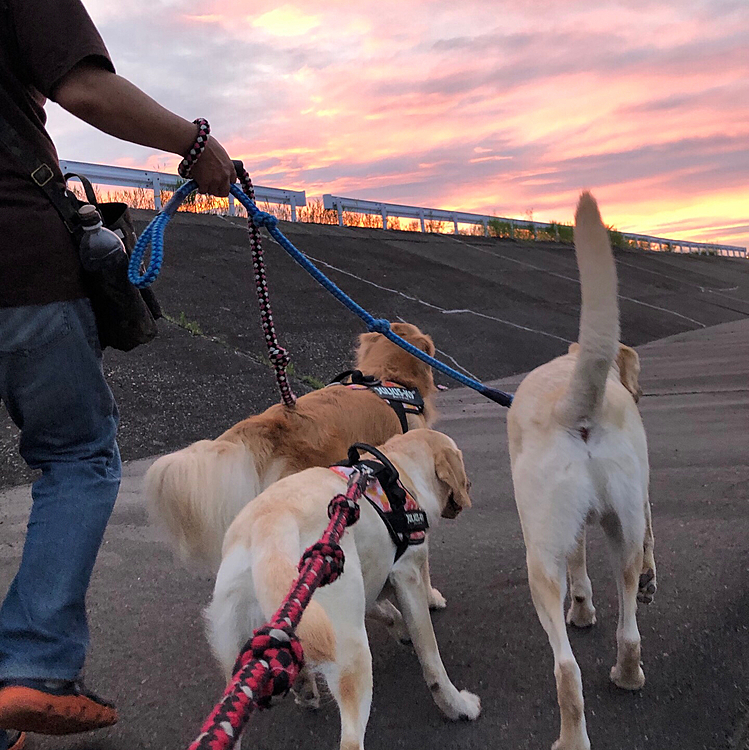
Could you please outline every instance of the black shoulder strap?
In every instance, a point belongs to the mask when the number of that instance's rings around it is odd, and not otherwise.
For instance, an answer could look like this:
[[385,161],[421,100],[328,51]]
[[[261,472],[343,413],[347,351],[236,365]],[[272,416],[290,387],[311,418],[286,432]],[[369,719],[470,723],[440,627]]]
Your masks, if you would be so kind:
[[[55,174],[51,166],[43,162],[37,157],[35,148],[6,118],[3,114],[12,111],[17,113],[21,122],[27,121],[26,116],[5,88],[0,77],[0,146],[4,147],[29,177],[45,194],[61,217],[69,232],[74,233],[78,230],[79,225],[76,206],[65,189],[55,178]],[[0,38],[4,46],[12,51],[17,49],[11,24],[10,9],[5,0],[0,0]],[[21,65],[19,55],[12,52],[11,56]],[[29,129],[34,128],[29,122]]]
[[0,82],[0,101],[3,105],[0,109],[0,142],[20,166],[28,176],[48,198],[62,219],[70,233],[75,233],[79,227],[77,209],[63,185],[57,182],[51,166],[39,160],[29,142],[25,140],[3,115],[2,111],[7,111],[7,102],[11,101]]
[[398,417],[403,434],[407,433],[409,429],[405,408],[402,402],[395,400],[385,399],[390,406],[395,412],[397,417]]

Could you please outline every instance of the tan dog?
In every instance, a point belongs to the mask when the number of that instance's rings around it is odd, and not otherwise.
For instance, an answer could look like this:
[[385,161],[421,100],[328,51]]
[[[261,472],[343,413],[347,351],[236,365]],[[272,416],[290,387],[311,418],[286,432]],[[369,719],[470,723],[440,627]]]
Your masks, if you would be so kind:
[[[158,459],[148,470],[145,480],[145,492],[152,510],[184,558],[208,562],[216,569],[221,559],[221,547],[226,530],[242,508],[262,491],[280,478],[314,466],[327,466],[345,458],[349,446],[358,441],[377,446],[402,430],[394,409],[373,392],[336,386],[313,391],[299,398],[294,408],[278,404],[239,423],[214,440],[202,440],[186,448]],[[365,374],[418,389],[425,403],[424,415],[407,415],[410,427],[430,426],[436,417],[433,398],[437,392],[430,367],[376,333],[365,333],[360,336],[355,366]],[[434,355],[434,346],[430,337],[411,324],[393,323],[393,331],[429,355]],[[440,594],[435,591],[434,607],[445,606]]]
[[[440,657],[429,613],[429,584],[423,574],[427,559],[427,543],[411,546],[394,563],[395,547],[383,521],[367,500],[360,501],[361,519],[343,534],[341,543],[345,556],[344,572],[336,582],[317,590],[298,627],[307,666],[323,675],[339,706],[341,718],[341,750],[362,750],[372,695],[372,667],[364,613],[383,619],[377,600],[387,583],[393,587],[431,695],[444,714],[452,720],[477,718],[481,709],[478,697],[466,691],[459,691],[450,681]],[[207,610],[208,636],[215,654],[228,678],[238,653],[254,631],[274,614],[296,578],[298,561],[306,548],[317,541],[328,523],[327,508],[332,497],[346,490],[346,479],[326,468],[313,468],[283,479],[267,489],[241,511],[226,535],[223,560],[218,573],[212,602]],[[380,447],[428,517],[430,529],[434,529],[441,516],[452,518],[471,504],[461,451],[448,436],[431,430],[419,429],[392,438]]]
[[636,600],[650,601],[655,591],[655,566],[648,494],[649,472],[646,437],[636,404],[640,394],[637,378],[640,362],[634,350],[620,345],[616,271],[607,233],[592,195],[583,193],[576,212],[575,242],[582,292],[579,344],[572,344],[569,353],[535,369],[521,383],[507,418],[513,481],[527,552],[528,574],[534,605],[554,651],[556,684],[561,715],[561,732],[553,750],[587,750],[590,746],[585,723],[581,677],[566,633],[564,606],[568,565],[572,602],[566,621],[582,627],[595,624],[595,611],[585,561],[585,522],[600,521],[610,546],[619,595],[618,654],[610,678],[619,687],[635,691],[645,684],[640,662],[640,638],[636,621]]

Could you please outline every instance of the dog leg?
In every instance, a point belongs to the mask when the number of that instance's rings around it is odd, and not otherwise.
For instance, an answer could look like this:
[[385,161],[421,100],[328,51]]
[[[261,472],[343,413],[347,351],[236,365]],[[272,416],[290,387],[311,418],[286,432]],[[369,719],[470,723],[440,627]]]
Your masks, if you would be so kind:
[[586,531],[584,525],[576,546],[568,560],[568,568],[570,583],[570,592],[571,604],[567,614],[566,622],[580,628],[590,627],[596,623],[596,612],[592,602],[592,586],[586,569]]
[[365,629],[362,622],[361,630],[352,634],[347,633],[346,639],[339,638],[336,662],[326,663],[321,668],[330,690],[338,704],[341,718],[341,735],[340,750],[363,750],[363,741],[370,712],[373,687],[371,654]]
[[554,655],[556,685],[561,718],[560,737],[552,746],[552,750],[590,750],[590,744],[587,734],[584,710],[581,673],[570,646],[564,619],[564,603],[566,583],[565,572],[561,566],[557,569],[548,566],[534,553],[530,544],[527,559],[529,579],[533,602],[542,625],[547,633]]
[[654,540],[652,526],[651,509],[649,500],[646,496],[644,506],[646,526],[645,531],[643,563],[642,571],[639,578],[637,600],[643,603],[647,604],[651,603],[656,592],[657,586],[656,567],[654,557]]
[[430,610],[441,610],[446,608],[447,604],[446,600],[439,590],[433,587],[431,582],[428,553],[424,558],[422,572],[425,587],[427,594],[427,598]]
[[296,704],[309,710],[315,710],[319,708],[320,702],[319,692],[314,673],[305,665],[299,674],[292,688]]
[[616,539],[610,539],[619,600],[619,614],[617,632],[617,661],[610,674],[611,681],[624,690],[640,690],[646,681],[640,662],[641,649],[639,633],[636,620],[636,612],[639,577],[643,562],[641,549],[623,549]]
[[380,597],[366,613],[367,617],[376,622],[383,624],[387,628],[390,635],[402,644],[409,644],[411,640],[401,613],[389,599]]
[[466,690],[460,691],[450,681],[440,656],[429,611],[428,601],[425,593],[426,585],[423,561],[414,561],[413,565],[406,563],[391,572],[390,579],[396,591],[398,602],[420,662],[424,678],[436,703],[446,716],[452,720],[472,720],[477,718],[480,712],[480,698]]

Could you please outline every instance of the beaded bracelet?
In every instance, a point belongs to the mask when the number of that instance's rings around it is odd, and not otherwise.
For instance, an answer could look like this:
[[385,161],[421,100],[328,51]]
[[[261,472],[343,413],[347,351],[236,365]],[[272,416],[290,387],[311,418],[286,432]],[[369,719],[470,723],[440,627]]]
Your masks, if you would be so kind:
[[194,119],[194,124],[198,126],[198,131],[194,144],[179,164],[178,173],[183,179],[189,179],[193,168],[199,158],[205,150],[210,134],[210,126],[207,120],[203,118]]

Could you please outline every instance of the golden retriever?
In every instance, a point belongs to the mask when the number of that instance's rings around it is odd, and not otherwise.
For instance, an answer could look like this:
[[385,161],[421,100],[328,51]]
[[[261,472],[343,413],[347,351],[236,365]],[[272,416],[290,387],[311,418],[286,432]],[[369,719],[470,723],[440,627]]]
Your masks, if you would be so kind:
[[640,662],[640,637],[636,621],[636,600],[649,601],[655,591],[655,567],[648,492],[649,468],[645,433],[637,407],[639,362],[636,352],[620,345],[616,271],[608,235],[592,195],[583,192],[576,211],[575,244],[582,294],[579,343],[571,345],[569,353],[535,369],[521,382],[508,416],[508,432],[514,490],[526,545],[528,573],[533,602],[553,650],[562,728],[553,750],[588,750],[590,746],[585,722],[581,676],[565,629],[566,566],[569,570],[571,601],[567,622],[583,627],[595,623],[591,586],[585,563],[585,522],[599,521],[609,544],[619,594],[619,618],[617,630],[617,660],[609,676],[618,687],[636,691],[645,684]]
[[[299,398],[294,408],[276,404],[261,414],[245,419],[214,440],[201,440],[179,451],[159,458],[148,470],[145,480],[146,496],[153,513],[166,529],[170,539],[184,558],[207,562],[217,569],[226,530],[242,508],[262,491],[280,478],[314,466],[327,466],[345,458],[348,447],[358,441],[377,446],[402,430],[395,411],[372,391],[335,386],[311,392]],[[423,415],[407,414],[410,427],[430,426],[436,418],[434,398],[437,391],[430,367],[377,333],[365,333],[360,336],[355,366],[363,373],[419,390],[425,405]],[[429,355],[435,352],[432,339],[412,324],[393,323],[393,331]],[[433,596],[433,607],[445,606],[441,596],[436,590]]]
[[[429,584],[423,574],[427,557],[427,542],[409,547],[394,563],[396,547],[377,511],[364,499],[360,500],[360,520],[344,533],[340,543],[345,555],[344,573],[335,582],[317,590],[302,618],[297,631],[305,651],[306,666],[323,675],[339,706],[341,719],[341,750],[362,750],[372,695],[372,666],[364,613],[383,618],[377,599],[387,584],[393,587],[431,695],[449,720],[476,719],[480,712],[479,697],[456,688],[449,679],[439,653],[429,613]],[[304,550],[319,539],[328,522],[327,507],[332,498],[346,489],[347,480],[328,468],[312,468],[281,480],[264,491],[241,511],[227,532],[212,601],[206,612],[208,639],[228,679],[238,653],[256,628],[268,620],[280,605],[298,574],[297,565]],[[417,429],[390,439],[380,448],[398,471],[401,479],[427,516],[430,529],[434,529],[441,516],[451,518],[470,505],[469,488],[461,453],[450,437],[429,429]]]

